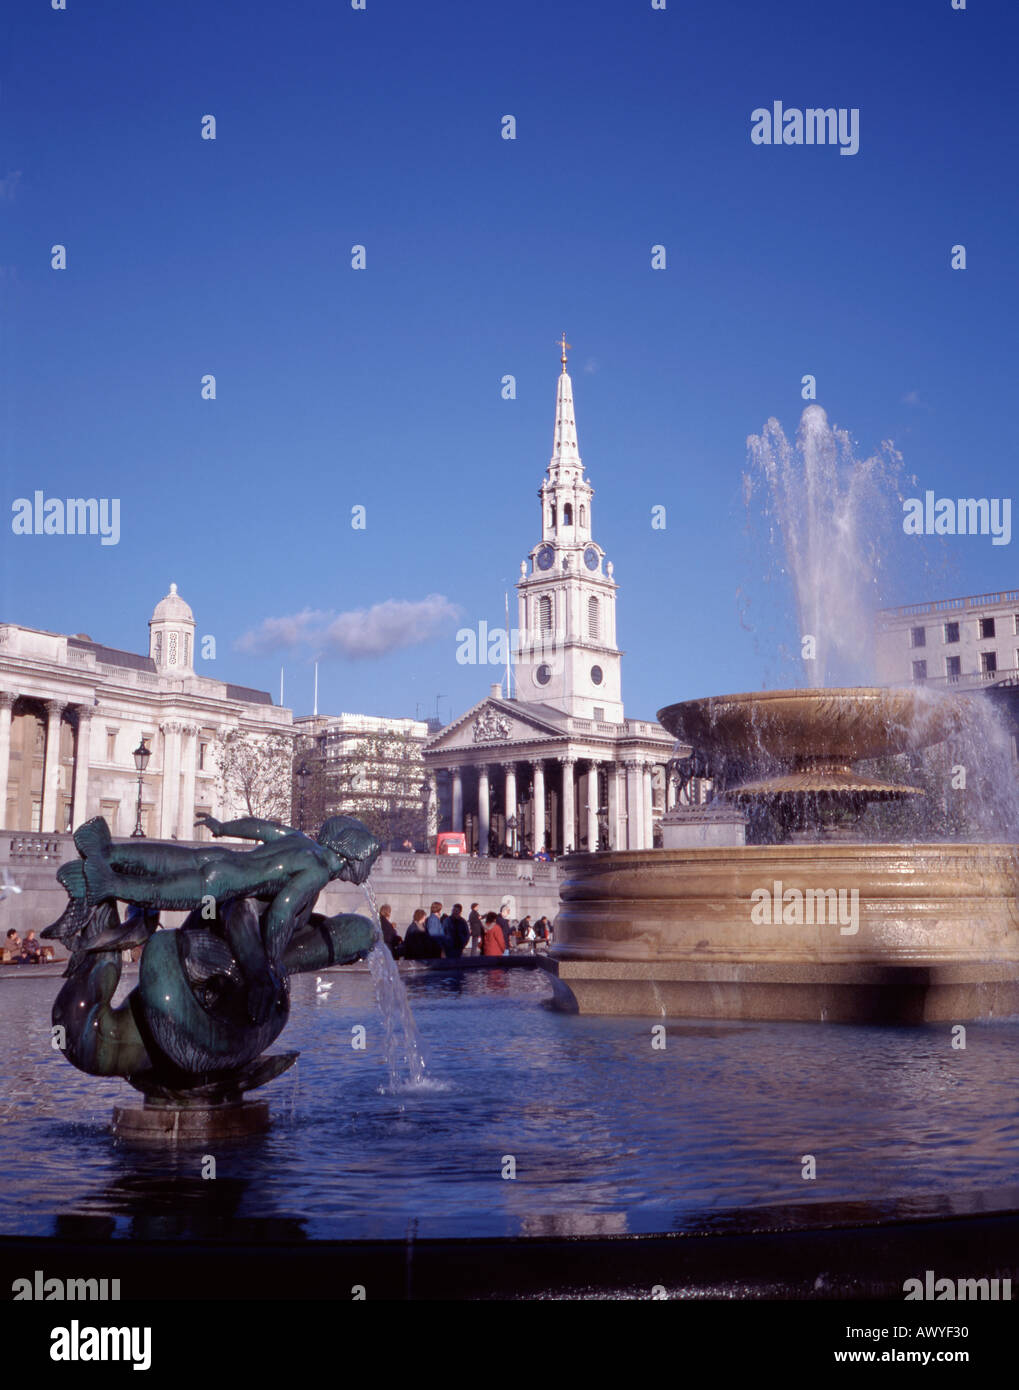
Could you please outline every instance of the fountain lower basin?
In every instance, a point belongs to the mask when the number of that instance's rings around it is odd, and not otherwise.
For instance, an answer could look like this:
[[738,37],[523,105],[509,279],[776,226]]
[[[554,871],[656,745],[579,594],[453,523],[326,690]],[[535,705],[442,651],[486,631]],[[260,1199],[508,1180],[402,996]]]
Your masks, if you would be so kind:
[[752,816],[767,807],[770,820],[756,822],[782,836],[782,843],[711,843],[699,816],[690,814],[693,847],[574,855],[565,861],[555,952],[567,1005],[588,1012],[727,1019],[917,1022],[975,1020],[1019,1014],[1019,869],[1016,846],[1008,843],[871,843],[852,839],[853,825],[868,802],[923,794],[916,788],[859,776],[851,768],[856,761],[923,748],[957,733],[966,707],[963,701],[867,688],[762,692],[686,702],[659,712],[661,723],[705,755],[723,791],[707,809],[718,808],[720,839],[747,808]]

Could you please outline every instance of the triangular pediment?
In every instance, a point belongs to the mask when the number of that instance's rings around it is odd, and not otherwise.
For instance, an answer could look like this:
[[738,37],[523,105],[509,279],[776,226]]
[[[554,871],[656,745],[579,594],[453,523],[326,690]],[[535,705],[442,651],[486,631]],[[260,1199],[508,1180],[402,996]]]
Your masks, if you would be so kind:
[[566,734],[568,715],[547,706],[535,706],[525,703],[488,697],[471,708],[427,743],[425,753],[442,752],[457,749],[481,750],[551,738],[558,739]]

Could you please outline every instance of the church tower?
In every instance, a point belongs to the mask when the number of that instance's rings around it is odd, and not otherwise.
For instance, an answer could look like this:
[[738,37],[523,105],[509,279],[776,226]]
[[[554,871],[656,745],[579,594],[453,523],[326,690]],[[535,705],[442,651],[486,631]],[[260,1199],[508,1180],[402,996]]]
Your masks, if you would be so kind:
[[578,445],[571,379],[567,372],[567,342],[562,335],[561,371],[557,386],[553,452],[538,494],[541,505],[541,538],[521,565],[521,578],[517,583],[520,638],[514,657],[519,701],[540,701],[578,717],[612,723],[622,723],[621,653],[616,645],[615,589],[612,564],[592,537],[592,486],[585,477]]

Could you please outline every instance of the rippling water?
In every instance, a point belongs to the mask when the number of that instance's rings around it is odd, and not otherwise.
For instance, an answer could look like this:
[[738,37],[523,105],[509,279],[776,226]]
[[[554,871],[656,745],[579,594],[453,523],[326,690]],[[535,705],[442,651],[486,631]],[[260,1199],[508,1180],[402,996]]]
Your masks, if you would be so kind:
[[[425,1088],[390,1095],[382,1029],[367,971],[330,973],[335,988],[317,996],[312,975],[292,980],[293,1018],[279,1045],[302,1050],[299,1065],[259,1093],[272,1101],[276,1126],[266,1137],[216,1146],[217,1178],[201,1180],[201,1148],[151,1152],[115,1144],[108,1131],[112,1104],[137,1095],[124,1083],[82,1076],[50,1047],[49,1012],[58,981],[26,978],[0,983],[0,1151],[5,1176],[0,1234],[94,1233],[121,1236],[285,1239],[614,1232],[682,1229],[724,1209],[823,1201],[878,1201],[921,1194],[987,1194],[1017,1181],[1019,1024],[969,1025],[966,1051],[952,1050],[949,1026],[902,1029],[805,1024],[673,1023],[664,1052],[651,1049],[652,1020],[570,1016],[549,1010],[550,986],[542,971],[496,970],[446,976],[425,971],[405,975],[430,1070]],[[816,1158],[816,1181],[801,1178],[801,1157]],[[352,1049],[352,1029],[367,1027],[367,1050]],[[502,1178],[508,1155],[516,1161],[516,1179]]]

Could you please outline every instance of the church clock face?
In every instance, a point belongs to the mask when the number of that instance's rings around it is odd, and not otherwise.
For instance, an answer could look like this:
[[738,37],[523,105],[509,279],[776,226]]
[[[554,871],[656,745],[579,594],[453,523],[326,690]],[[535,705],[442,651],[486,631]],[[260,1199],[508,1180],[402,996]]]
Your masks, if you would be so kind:
[[538,684],[544,686],[550,682],[552,674],[551,668],[546,664],[540,664],[535,671],[535,679]]
[[602,668],[596,664],[591,670],[591,680],[596,686],[600,686],[602,684],[604,677]]
[[547,570],[551,568],[554,562],[554,552],[552,547],[546,544],[541,546],[537,553],[536,562],[539,569],[543,570]]
[[584,553],[584,560],[586,565],[589,570],[594,571],[598,569],[599,565],[599,555],[597,550],[592,546],[588,546]]

